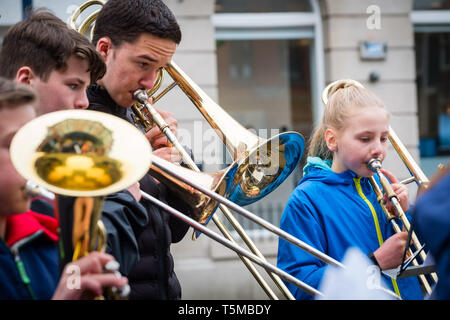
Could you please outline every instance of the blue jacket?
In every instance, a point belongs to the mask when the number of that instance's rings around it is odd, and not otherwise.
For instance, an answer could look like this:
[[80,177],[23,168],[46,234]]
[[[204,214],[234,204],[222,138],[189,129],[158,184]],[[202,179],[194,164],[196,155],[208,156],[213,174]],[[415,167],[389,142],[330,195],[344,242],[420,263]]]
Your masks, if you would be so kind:
[[[337,174],[330,170],[330,163],[325,162],[318,158],[308,158],[308,163],[304,169],[304,177],[292,194],[283,213],[280,224],[282,229],[338,261],[342,261],[348,248],[357,247],[364,253],[372,252],[379,248],[382,243],[393,234],[392,228],[386,219],[367,178],[359,178],[351,171],[347,171]],[[280,238],[278,252],[278,267],[311,286],[318,288],[327,265],[310,254]],[[402,299],[423,299],[418,281],[415,277],[400,279],[393,281],[384,276],[386,280],[385,284],[393,291],[400,293]],[[313,298],[294,285],[287,283],[289,289],[297,299],[309,299]]]
[[20,240],[10,247],[0,238],[0,300],[19,300],[42,299],[51,299],[57,286],[59,277],[58,254],[56,243],[50,240],[45,236],[43,231],[39,230],[31,235]]

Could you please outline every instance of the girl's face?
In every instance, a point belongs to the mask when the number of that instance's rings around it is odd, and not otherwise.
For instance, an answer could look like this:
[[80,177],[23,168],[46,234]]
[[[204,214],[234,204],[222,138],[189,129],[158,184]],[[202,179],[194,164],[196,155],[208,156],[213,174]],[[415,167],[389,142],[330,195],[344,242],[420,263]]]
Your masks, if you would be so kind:
[[347,119],[342,129],[338,131],[331,129],[327,129],[328,135],[327,140],[327,133],[325,134],[328,146],[334,154],[333,159],[332,169],[336,174],[350,169],[360,177],[369,177],[373,175],[373,171],[366,166],[371,158],[379,158],[382,162],[386,155],[388,145],[389,125],[389,118],[388,114],[385,110],[378,107],[366,107],[357,110],[354,114]]

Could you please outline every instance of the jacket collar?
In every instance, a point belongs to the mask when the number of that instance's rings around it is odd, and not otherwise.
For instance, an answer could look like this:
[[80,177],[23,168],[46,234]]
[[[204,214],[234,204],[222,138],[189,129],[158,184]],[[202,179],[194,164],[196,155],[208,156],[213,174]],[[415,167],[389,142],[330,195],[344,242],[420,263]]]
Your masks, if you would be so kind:
[[52,217],[34,212],[30,210],[24,213],[12,215],[7,218],[7,223],[5,240],[8,246],[12,246],[16,243],[34,234],[39,231],[42,231],[45,236],[52,241],[56,242],[58,239],[58,220]]
[[90,105],[89,109],[93,108],[95,110],[97,105],[100,106],[107,106],[110,110],[98,110],[105,112],[115,115],[123,119],[127,119],[127,108],[121,106],[115,102],[109,94],[107,90],[97,84],[93,84],[88,88],[87,93]]
[[303,180],[317,180],[325,182],[331,184],[353,184],[353,179],[358,178],[357,174],[350,170],[345,171],[340,173],[336,173],[331,170],[332,160],[324,160],[318,157],[307,157],[307,163],[303,170],[304,176]]

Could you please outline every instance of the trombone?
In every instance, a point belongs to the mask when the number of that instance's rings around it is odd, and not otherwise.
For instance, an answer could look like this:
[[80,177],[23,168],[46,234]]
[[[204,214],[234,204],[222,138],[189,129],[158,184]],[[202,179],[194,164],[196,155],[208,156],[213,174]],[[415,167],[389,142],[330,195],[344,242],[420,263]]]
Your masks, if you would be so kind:
[[[227,114],[216,104],[198,87],[172,62],[166,69],[176,79],[174,83],[178,84],[196,105],[204,116],[222,137],[225,143],[235,156],[235,160],[224,172],[229,172],[233,171],[233,175],[228,178],[230,185],[227,197],[238,204],[245,205],[258,200],[275,189],[292,171],[297,165],[300,160],[304,146],[303,137],[297,133],[285,133],[266,141],[250,133]],[[141,89],[134,93],[135,99],[141,103],[141,109],[146,111],[151,115],[152,119],[173,145],[180,153],[184,162],[195,172],[200,172],[198,167],[181,145],[166,123],[149,102],[147,93]],[[227,207],[222,204],[218,204],[220,209],[253,253],[261,259],[265,259],[262,254]],[[235,251],[269,297],[275,300],[279,299],[245,256],[240,255],[238,251]],[[226,227],[212,210],[200,220],[206,225],[211,218],[219,229],[228,240],[235,241]],[[263,173],[267,162],[261,164],[261,161],[266,161],[272,154],[274,159],[269,159],[269,170],[273,170],[272,163],[280,158],[284,167],[280,169],[274,177],[266,178]],[[269,275],[286,297],[292,301],[294,297],[276,274],[269,271]],[[198,231],[193,233],[193,240],[199,235]],[[255,179],[254,177],[262,174],[263,179]],[[160,100],[161,94],[155,99]],[[244,136],[248,141],[242,140]],[[249,144],[253,149],[247,148]],[[174,88],[174,84],[168,86]],[[164,94],[169,91],[165,90]]]
[[[232,155],[234,162],[228,169],[237,164],[235,174],[229,182],[233,184],[232,191],[228,195],[229,199],[241,205],[246,205],[254,202],[262,198],[274,190],[284,181],[300,162],[304,147],[304,140],[300,133],[294,132],[286,132],[267,140],[253,134],[244,128],[202,91],[174,62],[163,68],[175,81],[152,101],[157,101],[177,84],[190,99],[209,123],[217,132]],[[155,84],[150,92],[136,91],[133,97],[140,102],[132,107],[136,120],[147,132],[156,123],[180,153],[184,162],[194,171],[199,171],[197,166],[178,141],[162,118],[157,113],[148,101],[148,97],[159,89],[162,79],[162,69]],[[104,1],[90,0],[81,5],[70,18],[69,26],[84,35],[91,26],[91,36],[93,32],[93,24],[98,14],[101,9],[96,10],[76,27],[76,22],[82,11],[92,5],[104,5]],[[252,252],[262,259],[265,259],[237,220],[226,207],[220,204],[220,209],[233,226]],[[271,299],[278,299],[263,279],[245,257],[239,256]],[[203,221],[205,225],[211,218],[223,234],[231,241],[235,241],[228,230],[218,217],[212,213]],[[268,273],[283,293],[289,299],[295,299],[276,274]],[[197,237],[199,233],[194,233],[193,238]]]

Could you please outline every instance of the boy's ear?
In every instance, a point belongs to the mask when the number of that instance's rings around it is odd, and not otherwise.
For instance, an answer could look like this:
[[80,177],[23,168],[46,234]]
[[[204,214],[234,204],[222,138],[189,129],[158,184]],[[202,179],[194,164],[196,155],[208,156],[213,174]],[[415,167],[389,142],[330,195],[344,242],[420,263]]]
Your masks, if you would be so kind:
[[30,85],[33,78],[34,80],[35,76],[35,75],[33,71],[30,67],[26,66],[23,66],[17,71],[15,79],[15,82],[25,84]]
[[110,53],[110,49],[112,48],[112,43],[110,38],[108,37],[103,37],[98,40],[96,45],[96,49],[102,56],[105,62]]
[[330,151],[334,152],[338,151],[338,147],[337,140],[336,132],[331,128],[327,128],[329,129],[326,129],[324,136],[327,146]]

